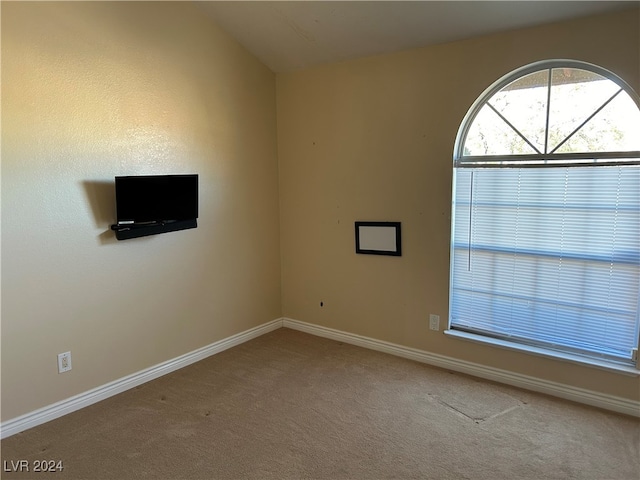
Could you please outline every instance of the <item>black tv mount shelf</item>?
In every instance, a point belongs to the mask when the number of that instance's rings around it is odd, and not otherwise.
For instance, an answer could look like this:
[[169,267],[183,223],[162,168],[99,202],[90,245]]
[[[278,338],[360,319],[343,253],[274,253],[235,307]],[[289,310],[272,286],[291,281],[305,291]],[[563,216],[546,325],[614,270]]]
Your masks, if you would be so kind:
[[184,220],[152,223],[148,224],[115,224],[111,225],[111,230],[115,231],[116,238],[119,240],[123,240],[158,234],[194,228],[197,228],[197,219]]

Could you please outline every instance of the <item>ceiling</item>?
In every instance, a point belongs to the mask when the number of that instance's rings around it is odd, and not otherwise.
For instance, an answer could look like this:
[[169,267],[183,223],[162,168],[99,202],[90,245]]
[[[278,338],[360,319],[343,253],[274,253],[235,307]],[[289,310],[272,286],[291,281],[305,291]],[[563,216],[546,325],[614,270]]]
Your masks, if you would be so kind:
[[558,0],[536,1],[362,1],[206,1],[197,3],[217,24],[275,72],[286,72],[344,60],[459,40],[477,36],[628,8],[638,5],[639,1],[566,1]]

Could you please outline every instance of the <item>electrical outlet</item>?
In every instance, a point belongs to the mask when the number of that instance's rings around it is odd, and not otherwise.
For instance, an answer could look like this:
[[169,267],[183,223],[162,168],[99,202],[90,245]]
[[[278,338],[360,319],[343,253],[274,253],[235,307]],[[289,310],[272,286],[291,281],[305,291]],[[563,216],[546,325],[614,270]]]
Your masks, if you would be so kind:
[[61,373],[68,371],[72,369],[71,356],[71,351],[63,353],[58,354],[58,372]]
[[440,321],[439,315],[434,314],[430,314],[429,317],[429,327],[431,330],[438,331],[439,329],[439,319]]

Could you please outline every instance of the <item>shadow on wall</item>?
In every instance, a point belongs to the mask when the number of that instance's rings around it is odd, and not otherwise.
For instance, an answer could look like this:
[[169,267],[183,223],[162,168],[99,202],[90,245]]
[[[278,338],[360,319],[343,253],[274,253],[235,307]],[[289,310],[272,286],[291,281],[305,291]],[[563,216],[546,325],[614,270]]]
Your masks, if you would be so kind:
[[82,183],[94,216],[95,226],[102,228],[106,228],[106,230],[97,236],[101,245],[111,244],[117,242],[114,232],[109,227],[116,222],[115,195],[115,181],[102,181],[84,180]]

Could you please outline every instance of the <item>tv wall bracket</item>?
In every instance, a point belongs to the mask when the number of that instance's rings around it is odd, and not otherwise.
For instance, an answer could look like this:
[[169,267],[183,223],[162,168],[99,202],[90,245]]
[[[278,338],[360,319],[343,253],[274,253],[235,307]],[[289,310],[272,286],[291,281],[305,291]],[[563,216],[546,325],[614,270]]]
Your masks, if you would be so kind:
[[167,222],[144,224],[115,224],[111,225],[111,230],[115,231],[116,238],[119,240],[123,240],[158,234],[194,228],[197,228],[197,219],[190,219],[188,220],[184,220]]

